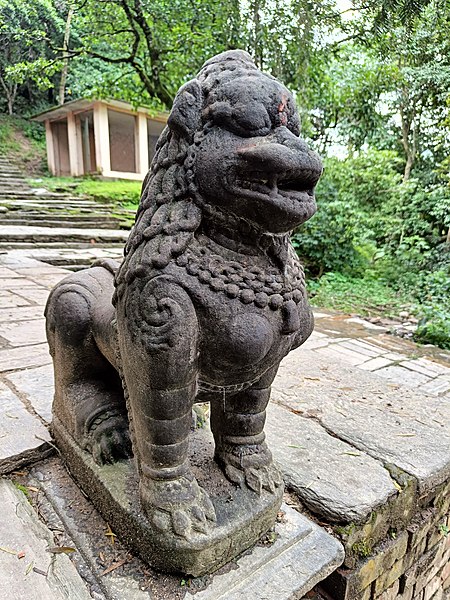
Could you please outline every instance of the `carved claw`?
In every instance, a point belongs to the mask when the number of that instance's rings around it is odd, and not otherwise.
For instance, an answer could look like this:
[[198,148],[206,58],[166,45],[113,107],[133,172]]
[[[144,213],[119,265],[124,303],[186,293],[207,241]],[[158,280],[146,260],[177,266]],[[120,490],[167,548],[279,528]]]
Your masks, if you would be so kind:
[[95,462],[100,465],[107,463],[114,463],[120,460],[131,458],[132,454],[131,442],[128,428],[128,424],[125,418],[120,416],[115,415],[102,421],[95,429],[90,431],[85,442],[85,448],[91,452]]
[[260,495],[263,489],[273,494],[282,483],[282,478],[278,469],[272,462],[271,454],[266,445],[262,444],[260,447],[255,446],[252,453],[243,454],[248,451],[248,448],[236,446],[217,453],[216,458],[223,467],[224,472],[227,478],[232,482],[242,487],[246,486]]
[[204,490],[200,487],[195,479],[182,478],[172,481],[149,481],[141,490],[141,496],[143,507],[154,527],[162,533],[171,534],[190,540],[197,532],[206,535],[216,521],[216,516],[213,504]]

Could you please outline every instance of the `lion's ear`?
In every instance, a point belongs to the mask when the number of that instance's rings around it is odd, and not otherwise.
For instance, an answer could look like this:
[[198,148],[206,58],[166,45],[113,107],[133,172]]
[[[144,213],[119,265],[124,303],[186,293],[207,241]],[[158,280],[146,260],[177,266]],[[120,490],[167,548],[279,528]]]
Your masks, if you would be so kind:
[[171,112],[168,119],[168,126],[180,135],[186,138],[191,138],[200,127],[201,112],[203,104],[203,95],[201,87],[198,81],[194,79],[182,86],[176,96],[174,102]]

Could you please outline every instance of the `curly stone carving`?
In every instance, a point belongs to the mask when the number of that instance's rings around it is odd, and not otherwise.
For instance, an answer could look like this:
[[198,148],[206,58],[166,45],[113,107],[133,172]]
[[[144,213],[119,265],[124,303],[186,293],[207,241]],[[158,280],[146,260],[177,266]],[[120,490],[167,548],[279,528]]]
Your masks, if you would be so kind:
[[265,441],[264,422],[272,382],[282,358],[308,338],[314,325],[306,295],[303,269],[290,242],[288,233],[315,214],[314,188],[322,171],[320,160],[299,137],[299,120],[292,95],[279,81],[259,71],[246,52],[230,50],[207,61],[196,78],[182,87],[177,95],[167,125],[158,142],[153,164],[144,182],[140,204],[121,266],[103,261],[62,281],[52,292],[46,309],[48,338],[55,367],[54,429],[67,432],[100,463],[126,459],[131,452],[130,438],[139,476],[140,503],[156,535],[188,540],[210,535],[216,526],[215,507],[194,476],[187,457],[193,402],[210,401],[216,460],[226,477],[251,495],[279,494],[282,482]]

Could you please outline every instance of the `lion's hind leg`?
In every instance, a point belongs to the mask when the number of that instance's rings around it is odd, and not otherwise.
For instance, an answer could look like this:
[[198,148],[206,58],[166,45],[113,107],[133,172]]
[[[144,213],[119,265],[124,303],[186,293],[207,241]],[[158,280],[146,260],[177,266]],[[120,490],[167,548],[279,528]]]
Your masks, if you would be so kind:
[[282,478],[277,468],[273,463],[271,453],[265,441],[264,427],[266,415],[266,409],[270,396],[270,385],[277,370],[275,370],[247,389],[229,396],[225,395],[222,400],[215,400],[211,402],[211,426],[215,440],[215,459],[221,467],[229,480],[241,486],[245,485],[260,495],[263,488],[271,493],[282,484]]
[[47,329],[47,337],[54,363],[55,391],[53,407],[54,427],[62,427],[85,449],[91,452],[97,463],[112,462],[131,456],[131,445],[129,437],[127,415],[120,378],[116,370],[99,350],[93,334],[94,320],[94,308],[108,289],[105,281],[111,280],[111,295],[112,293],[112,276],[103,269],[97,268],[92,270],[98,277],[93,276],[87,271],[75,274],[63,280],[52,292],[46,307]]

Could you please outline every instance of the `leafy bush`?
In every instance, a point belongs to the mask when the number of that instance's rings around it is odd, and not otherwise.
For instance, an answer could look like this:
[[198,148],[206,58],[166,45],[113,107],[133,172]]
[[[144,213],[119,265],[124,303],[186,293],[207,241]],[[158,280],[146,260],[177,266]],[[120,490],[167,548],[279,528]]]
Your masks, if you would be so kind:
[[356,275],[361,275],[364,268],[368,266],[367,257],[362,249],[367,247],[373,237],[372,226],[373,215],[387,202],[391,202],[396,194],[396,188],[400,185],[401,177],[398,171],[399,163],[398,155],[390,151],[378,151],[372,150],[343,160],[336,158],[327,158],[324,163],[324,173],[317,187],[316,194],[318,210],[315,216],[296,231],[293,237],[293,243],[311,274],[320,276],[323,272],[332,271]]
[[326,308],[364,315],[382,314],[386,316],[394,316],[405,307],[405,298],[400,297],[398,293],[388,285],[382,281],[375,279],[369,274],[362,278],[357,278],[338,273],[329,272],[322,276],[319,281],[311,281],[307,284],[312,304]]
[[418,304],[416,311],[419,318],[419,325],[414,337],[416,341],[423,343],[431,343],[450,350],[450,278],[448,272],[442,271],[435,271],[420,278],[416,293]]

